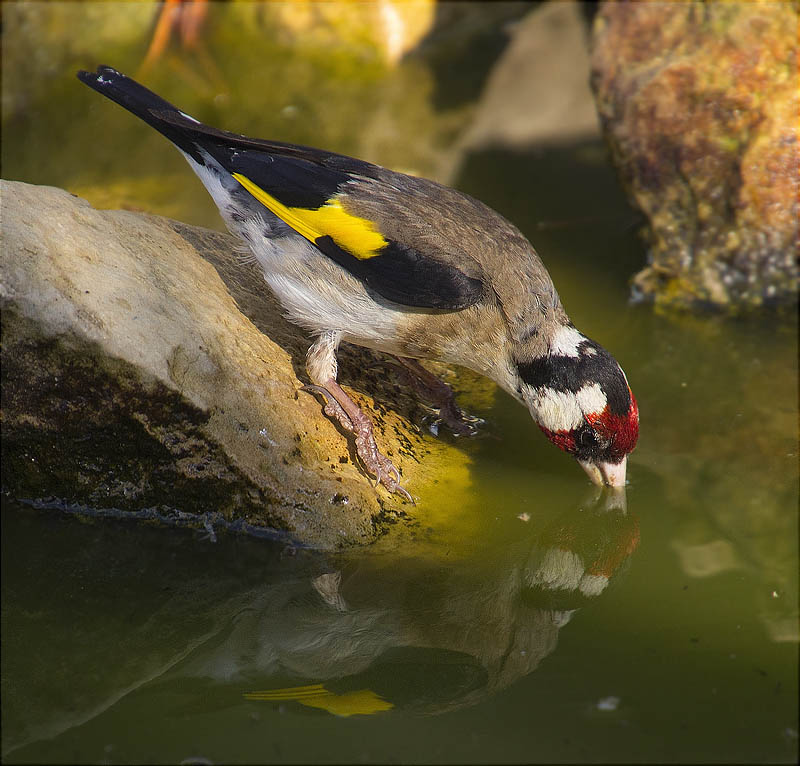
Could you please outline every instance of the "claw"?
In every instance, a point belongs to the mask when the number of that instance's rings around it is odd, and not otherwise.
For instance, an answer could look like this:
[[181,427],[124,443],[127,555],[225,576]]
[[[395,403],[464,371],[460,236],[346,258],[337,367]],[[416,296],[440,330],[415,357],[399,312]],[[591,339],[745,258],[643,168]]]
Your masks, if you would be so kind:
[[[355,435],[355,449],[356,455],[370,482],[375,488],[380,483],[390,492],[399,494],[409,502],[415,504],[413,498],[399,483],[401,477],[398,469],[379,451],[372,432],[372,424],[368,417],[362,412],[341,391],[346,403],[352,404],[352,415],[347,412],[331,391],[322,386],[310,384],[302,387],[302,390],[321,395],[325,403],[323,409],[326,415],[335,419],[343,429]],[[371,476],[375,476],[375,483],[372,482]]]
[[393,491],[400,495],[404,497],[404,499],[411,503],[413,505],[417,505],[408,491],[404,488],[398,484],[395,487]]

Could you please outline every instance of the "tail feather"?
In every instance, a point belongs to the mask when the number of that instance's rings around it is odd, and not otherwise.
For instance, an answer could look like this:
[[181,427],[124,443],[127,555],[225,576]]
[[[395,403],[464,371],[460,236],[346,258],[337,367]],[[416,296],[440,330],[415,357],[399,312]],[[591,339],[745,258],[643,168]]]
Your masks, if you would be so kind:
[[99,66],[97,72],[78,71],[77,76],[82,82],[125,108],[145,121],[194,158],[198,160],[197,147],[202,147],[220,160],[219,149],[230,150],[251,151],[300,160],[341,173],[355,173],[374,178],[382,170],[364,161],[306,146],[253,138],[222,130],[203,124],[129,77],[108,66]]
[[202,124],[144,86],[109,66],[100,66],[95,73],[81,70],[76,74],[79,80],[129,111],[157,130],[183,150],[195,154],[195,143],[189,134],[190,130]]

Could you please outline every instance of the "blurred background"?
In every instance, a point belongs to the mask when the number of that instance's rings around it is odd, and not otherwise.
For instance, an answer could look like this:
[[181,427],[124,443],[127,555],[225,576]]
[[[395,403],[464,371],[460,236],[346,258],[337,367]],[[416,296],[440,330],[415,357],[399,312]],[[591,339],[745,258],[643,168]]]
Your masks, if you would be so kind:
[[[577,469],[542,440],[514,402],[498,391],[471,403],[496,438],[464,442],[471,479],[454,517],[421,516],[432,538],[400,553],[387,544],[376,558],[292,556],[247,541],[202,542],[184,532],[83,525],[8,503],[3,507],[3,751],[6,762],[518,761],[795,761],[797,754],[798,583],[796,3],[362,2],[6,2],[2,9],[2,176],[67,189],[97,206],[154,213],[222,230],[214,204],[178,154],[159,134],[78,83],[74,72],[104,63],[130,74],[202,122],[243,134],[317,146],[444,182],[481,199],[516,224],[537,247],[575,324],[618,357],[640,402],[642,440],[631,458],[627,508],[600,508],[576,490]],[[291,700],[243,701],[244,692],[336,681],[338,697],[367,688],[394,708],[367,703],[347,718]],[[587,596],[579,574],[562,580],[547,574],[550,550],[574,552],[581,572],[604,572],[614,587]],[[331,571],[342,577],[333,597],[316,578]],[[386,685],[405,672],[410,680],[400,690]],[[385,654],[399,646],[434,654]]]
[[[142,207],[198,224],[220,226],[213,204],[202,189],[186,183],[182,161],[158,135],[148,133],[74,84],[74,71],[106,62],[139,79],[199,119],[236,132],[319,146],[450,184],[482,171],[492,179],[493,154],[523,149],[528,163],[513,181],[494,180],[501,187],[524,183],[543,205],[557,195],[574,206],[595,208],[580,211],[584,217],[603,217],[602,199],[591,200],[574,181],[536,183],[536,160],[558,164],[543,157],[545,144],[559,151],[574,144],[585,147],[582,164],[603,163],[598,121],[588,84],[587,19],[593,7],[557,3],[534,15],[531,3],[344,2],[328,3],[298,1],[291,3],[218,2],[118,3],[11,3],[4,13],[3,164],[5,176],[67,187],[98,205]],[[58,123],[58,147],[53,146],[53,119]]]

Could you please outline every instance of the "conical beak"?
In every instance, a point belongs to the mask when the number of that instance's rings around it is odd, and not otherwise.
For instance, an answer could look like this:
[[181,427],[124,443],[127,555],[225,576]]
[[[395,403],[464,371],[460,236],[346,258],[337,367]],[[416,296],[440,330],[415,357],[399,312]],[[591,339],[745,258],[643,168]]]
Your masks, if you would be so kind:
[[613,487],[625,487],[626,475],[627,456],[617,463],[578,461],[594,484],[601,485],[607,485]]

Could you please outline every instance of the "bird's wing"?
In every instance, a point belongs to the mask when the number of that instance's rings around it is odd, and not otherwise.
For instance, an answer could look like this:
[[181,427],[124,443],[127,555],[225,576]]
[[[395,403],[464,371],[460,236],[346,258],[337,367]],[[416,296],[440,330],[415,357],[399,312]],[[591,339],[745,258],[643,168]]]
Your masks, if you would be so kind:
[[[477,302],[485,292],[478,263],[463,252],[457,231],[447,237],[447,221],[441,221],[441,200],[429,199],[439,191],[453,192],[428,181],[390,171],[360,160],[303,146],[247,138],[190,122],[181,114],[170,111],[159,116],[176,127],[193,133],[195,142],[209,153],[256,200],[331,258],[388,300],[413,307],[458,310]],[[413,225],[402,231],[393,223],[415,210]]]
[[389,171],[366,162],[308,147],[249,138],[206,126],[173,106],[140,84],[109,67],[99,67],[96,73],[80,72],[77,76],[85,83],[146,121],[199,163],[206,152],[258,202],[384,298],[412,307],[454,310],[464,309],[491,293],[480,258],[474,256],[491,244],[487,229],[476,228],[476,210],[502,221],[499,216],[467,196],[425,180]]

